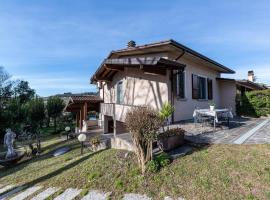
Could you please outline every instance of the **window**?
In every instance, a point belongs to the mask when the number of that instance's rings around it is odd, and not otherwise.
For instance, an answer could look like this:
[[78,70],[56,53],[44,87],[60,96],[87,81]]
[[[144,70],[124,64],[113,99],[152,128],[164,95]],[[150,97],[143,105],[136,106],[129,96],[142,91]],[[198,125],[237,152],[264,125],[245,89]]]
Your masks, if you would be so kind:
[[117,96],[116,103],[118,104],[122,104],[123,102],[123,82],[121,81],[122,82],[118,82],[117,85]]
[[199,99],[207,99],[206,96],[206,81],[207,79],[203,77],[198,76],[200,77],[198,77],[199,89]]
[[173,91],[179,99],[180,98],[185,98],[185,72],[181,70],[178,70],[177,72],[173,74]]
[[192,74],[192,98],[195,99],[209,99],[209,100],[213,99],[213,85],[212,80],[207,78]]

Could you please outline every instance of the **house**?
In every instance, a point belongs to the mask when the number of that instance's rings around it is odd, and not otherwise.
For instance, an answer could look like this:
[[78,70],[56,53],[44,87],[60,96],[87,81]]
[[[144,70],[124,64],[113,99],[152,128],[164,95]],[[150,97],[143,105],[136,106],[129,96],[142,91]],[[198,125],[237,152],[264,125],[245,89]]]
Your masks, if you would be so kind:
[[256,83],[256,78],[253,70],[249,70],[251,71],[248,71],[248,77],[247,79],[237,80],[236,82],[237,90],[237,94],[240,94],[241,96],[246,92],[256,90],[261,90],[270,89],[264,84],[260,83]]
[[127,48],[111,52],[105,60],[101,64],[92,77],[90,82],[98,86],[100,97],[103,101],[100,106],[101,118],[103,122],[104,133],[112,133],[117,134],[126,132],[124,123],[126,114],[129,109],[136,106],[150,106],[156,109],[160,109],[165,102],[169,102],[175,107],[175,111],[171,119],[171,123],[175,123],[182,120],[191,119],[193,112],[196,107],[203,108],[208,108],[210,101],[215,103],[217,108],[231,108],[235,113],[236,80],[220,78],[222,73],[230,74],[235,73],[233,70],[181,44],[173,40],[168,40],[139,46],[133,41],[129,42]]

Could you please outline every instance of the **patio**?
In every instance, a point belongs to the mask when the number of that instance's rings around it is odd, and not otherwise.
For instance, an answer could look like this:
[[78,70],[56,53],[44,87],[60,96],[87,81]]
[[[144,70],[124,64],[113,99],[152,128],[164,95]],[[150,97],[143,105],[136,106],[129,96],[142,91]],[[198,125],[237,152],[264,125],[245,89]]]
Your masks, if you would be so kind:
[[[201,124],[194,124],[193,120],[185,121],[180,122],[176,124],[170,125],[170,128],[174,128],[179,127],[186,130],[185,139],[188,143],[199,144],[265,144],[270,143],[270,132],[267,130],[270,130],[270,118],[248,118],[234,117],[230,122],[229,128],[226,121],[219,125],[215,129],[210,125],[201,126]],[[133,150],[133,146],[131,138],[129,133],[117,134],[115,138],[113,134],[103,134],[103,130],[98,127],[93,127],[92,129],[85,133],[89,142],[92,137],[99,135],[101,136],[101,142],[109,148]],[[88,141],[86,144],[89,145]],[[79,133],[75,134],[78,135]]]
[[[201,143],[212,144],[236,144],[238,139],[245,136],[250,131],[254,130],[249,137],[244,140],[241,144],[257,144],[270,143],[270,132],[269,134],[270,123],[269,119],[265,118],[246,118],[236,117],[230,121],[230,125],[228,128],[226,122],[216,127],[216,131],[212,126],[201,126],[201,124],[194,124],[192,120],[188,121],[181,122],[177,124],[172,125],[169,127],[178,127],[182,128],[186,131],[185,138],[188,142],[203,144]],[[261,127],[256,127],[263,123]]]

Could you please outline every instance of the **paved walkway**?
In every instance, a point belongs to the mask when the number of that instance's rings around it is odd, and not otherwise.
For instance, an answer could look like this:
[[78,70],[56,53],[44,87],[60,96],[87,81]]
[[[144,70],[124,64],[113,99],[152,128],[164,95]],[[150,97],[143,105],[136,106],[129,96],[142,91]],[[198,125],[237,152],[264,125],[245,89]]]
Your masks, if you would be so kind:
[[[9,185],[5,186],[1,185],[0,188],[0,200],[7,200],[5,199],[14,200],[30,200],[28,199],[35,200],[44,200],[53,197],[54,200],[72,200],[76,198],[76,199],[87,200],[106,200],[110,198],[112,194],[111,192],[107,192],[107,193],[101,191],[95,190],[89,190],[88,194],[81,195],[82,191],[81,189],[69,188],[64,191],[60,194],[56,193],[61,189],[59,188],[45,188],[41,186],[34,186],[27,188],[20,187],[20,186],[16,187],[13,185]],[[131,193],[133,194],[125,194],[123,198],[121,199],[126,200],[150,200],[152,199],[144,195],[139,194],[135,194]],[[164,200],[174,200],[174,198],[169,197],[165,197]],[[177,198],[176,200],[185,200],[182,198]]]
[[259,144],[270,143],[270,118],[261,118],[257,119],[251,118],[235,118],[230,124],[230,128],[226,127],[226,125],[222,125],[215,130],[211,126],[207,126],[202,127],[200,124],[196,125],[192,122],[186,122],[174,125],[172,127],[180,127],[186,130],[185,139],[191,142],[196,143],[220,144]]

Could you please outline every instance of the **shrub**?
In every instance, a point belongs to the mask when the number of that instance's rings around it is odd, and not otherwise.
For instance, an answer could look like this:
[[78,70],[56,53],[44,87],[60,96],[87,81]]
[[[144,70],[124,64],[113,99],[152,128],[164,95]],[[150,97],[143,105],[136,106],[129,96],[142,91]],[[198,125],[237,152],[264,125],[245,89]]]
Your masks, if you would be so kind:
[[171,162],[170,156],[164,152],[155,157],[155,160],[158,162],[161,167],[164,167],[170,164]]
[[93,146],[97,146],[101,143],[101,139],[100,136],[96,136],[94,137],[90,140],[90,144]]
[[174,129],[170,129],[158,134],[158,139],[164,139],[169,137],[181,135],[184,136],[185,132],[186,131],[180,128],[172,128]]
[[159,169],[163,167],[167,166],[171,163],[171,159],[169,155],[163,152],[163,153],[158,154],[160,155],[155,156],[155,158],[147,163],[147,170],[150,172],[154,173],[158,172]]
[[165,159],[160,161],[160,166],[163,167],[167,166],[171,163],[170,159]]
[[261,90],[259,91],[255,91],[247,92],[241,97],[240,98],[240,106],[238,103],[237,108],[237,113],[244,115],[259,117],[262,116],[266,116],[270,114],[270,90]]
[[159,168],[160,170],[160,165],[158,161],[154,159],[154,160],[149,161],[147,164],[147,170],[150,172],[154,173],[158,172]]
[[[159,115],[161,119],[161,120],[166,121],[166,124],[168,127],[169,123],[169,117],[174,113],[175,109],[170,103],[167,102],[166,101],[159,112]],[[163,129],[164,131],[164,127],[163,125]],[[169,127],[168,128],[169,130]]]
[[144,173],[146,169],[146,163],[151,160],[152,160],[153,155],[152,154],[152,146],[153,142],[157,137],[157,133],[160,128],[162,124],[162,121],[160,117],[158,112],[148,107],[136,107],[132,109],[127,113],[126,122],[126,124],[128,129],[131,133],[133,142],[135,147],[135,152],[137,156],[138,162],[141,169],[142,173]]

